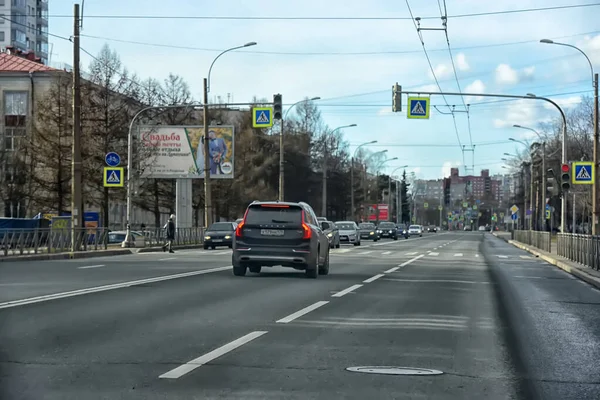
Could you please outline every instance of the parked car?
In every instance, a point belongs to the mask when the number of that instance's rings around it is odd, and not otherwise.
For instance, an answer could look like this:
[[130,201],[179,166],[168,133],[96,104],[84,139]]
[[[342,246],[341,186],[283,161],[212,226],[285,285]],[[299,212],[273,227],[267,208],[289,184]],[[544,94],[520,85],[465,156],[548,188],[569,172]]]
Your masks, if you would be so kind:
[[226,246],[232,249],[233,241],[233,237],[236,225],[234,222],[218,222],[210,225],[205,233],[204,238],[203,248],[206,249],[210,248],[214,249],[219,246]]
[[[126,235],[126,231],[112,231],[108,233],[108,244],[120,244],[125,241]],[[135,248],[141,248],[145,247],[146,243],[146,238],[142,232],[136,231],[131,231],[132,239]]]
[[423,231],[422,226],[418,225],[410,225],[408,231],[409,235],[412,236],[417,236],[422,237]]
[[248,270],[254,273],[260,273],[262,267],[283,266],[305,271],[307,277],[312,278],[329,273],[329,241],[322,229],[312,208],[304,202],[297,202],[255,201],[248,206],[243,220],[237,227],[234,235],[232,261],[233,267],[233,274],[237,276],[244,276]]
[[361,242],[360,237],[360,232],[359,228],[355,222],[351,221],[339,221],[335,223],[339,231],[340,243],[349,243],[359,247]]
[[395,223],[391,222],[381,222],[378,227],[378,229],[381,233],[380,234],[382,238],[390,238],[394,240],[398,240],[398,229]]
[[326,221],[320,221],[321,227],[328,238],[330,246],[330,248],[340,248],[341,242],[340,244],[340,240],[339,229],[333,222],[325,220]]
[[379,239],[379,234],[375,225],[376,224],[370,223],[361,223],[360,225],[359,223],[360,234],[360,238],[369,240],[378,241]]

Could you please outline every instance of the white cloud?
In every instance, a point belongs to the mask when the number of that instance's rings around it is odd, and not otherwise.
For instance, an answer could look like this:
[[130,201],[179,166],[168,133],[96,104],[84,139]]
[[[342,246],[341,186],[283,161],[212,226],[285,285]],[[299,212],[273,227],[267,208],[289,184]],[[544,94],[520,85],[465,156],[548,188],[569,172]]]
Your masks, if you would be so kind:
[[[440,64],[433,68],[435,69],[434,70],[435,76],[438,80],[446,79],[446,78],[450,77],[452,73],[451,69],[448,65],[444,64]],[[434,75],[433,75],[430,70],[429,75],[432,80],[434,76]]]
[[[580,96],[570,96],[572,97],[560,98],[554,98],[550,99],[552,100],[559,105],[563,109],[567,108],[571,108],[579,104],[582,100]],[[556,110],[556,107],[550,103],[546,102],[544,102],[544,107],[547,109],[552,110]]]
[[523,68],[519,73],[519,82],[529,82],[534,80],[535,66],[531,66],[529,67]]
[[416,176],[420,175],[421,171],[421,168],[419,167],[415,167],[410,170],[410,171],[416,175]]
[[470,69],[470,67],[467,61],[466,62],[466,57],[464,53],[458,53],[455,58],[456,65],[458,69],[462,71],[466,71]]
[[[468,85],[464,88],[464,92],[473,93],[485,93],[485,89],[486,89],[485,85],[482,81],[478,79]],[[466,103],[470,103],[474,101],[480,101],[484,98],[481,96],[467,96],[466,99]]]
[[418,92],[420,91],[427,92],[439,92],[439,89],[437,85],[435,84],[427,84],[429,85],[425,85],[417,87],[413,89],[410,90]]
[[462,163],[459,161],[445,161],[441,169],[442,175],[442,177],[449,177],[451,172],[451,169],[454,168],[460,167]]
[[390,106],[384,107],[380,109],[377,113],[377,115],[382,116],[392,114],[392,109],[391,104]]
[[534,126],[539,122],[534,107],[531,107],[533,101],[525,99],[521,99],[513,102],[510,102],[503,117],[494,119],[493,123],[496,128],[503,128],[512,126],[513,124],[517,124],[525,126]]
[[595,36],[586,36],[581,42],[577,43],[588,56],[594,65],[595,64],[596,66],[600,65],[600,34]]
[[512,68],[507,64],[500,64],[496,69],[496,73],[495,77],[497,83],[502,84],[514,84],[518,83],[519,79],[517,71]]

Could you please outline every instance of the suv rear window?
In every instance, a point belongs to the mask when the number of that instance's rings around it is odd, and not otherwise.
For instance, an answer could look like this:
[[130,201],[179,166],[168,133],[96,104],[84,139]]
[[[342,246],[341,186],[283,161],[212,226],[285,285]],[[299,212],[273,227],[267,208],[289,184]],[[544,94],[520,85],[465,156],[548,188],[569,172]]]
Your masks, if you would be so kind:
[[211,231],[232,231],[233,227],[231,223],[227,222],[223,222],[221,223],[215,223],[209,226],[208,230]]
[[301,225],[302,219],[302,211],[300,207],[288,206],[290,207],[275,207],[256,205],[258,206],[251,206],[248,211],[245,222],[247,224],[259,225],[264,224],[278,224]]
[[361,223],[359,226],[360,229],[374,229],[375,227],[375,225],[371,223]]
[[387,229],[394,228],[397,226],[393,223],[386,222],[388,223],[380,223],[379,227],[382,228]]

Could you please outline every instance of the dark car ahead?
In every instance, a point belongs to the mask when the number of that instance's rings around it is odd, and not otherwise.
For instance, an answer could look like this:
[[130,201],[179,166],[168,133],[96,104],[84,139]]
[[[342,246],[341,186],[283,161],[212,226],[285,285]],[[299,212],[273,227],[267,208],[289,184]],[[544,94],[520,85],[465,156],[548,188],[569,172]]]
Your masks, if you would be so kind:
[[375,224],[371,223],[360,223],[359,225],[360,235],[361,239],[364,239],[376,241],[379,240],[379,234],[377,231]]
[[233,238],[236,224],[231,222],[218,222],[210,225],[206,231],[204,237],[204,242],[203,246],[205,250],[206,249],[210,248],[214,249],[218,246],[226,246],[232,249],[233,242]]
[[378,227],[378,230],[381,232],[380,235],[383,238],[390,238],[394,240],[397,240],[399,235],[398,230],[398,229],[395,223],[391,222],[381,222]]
[[234,276],[244,276],[247,270],[258,274],[263,266],[269,267],[278,265],[306,271],[306,277],[315,278],[319,275],[327,275],[329,271],[329,241],[322,228],[312,208],[307,203],[277,202],[256,202],[252,203],[247,209],[243,221],[237,226],[234,237],[232,262]]

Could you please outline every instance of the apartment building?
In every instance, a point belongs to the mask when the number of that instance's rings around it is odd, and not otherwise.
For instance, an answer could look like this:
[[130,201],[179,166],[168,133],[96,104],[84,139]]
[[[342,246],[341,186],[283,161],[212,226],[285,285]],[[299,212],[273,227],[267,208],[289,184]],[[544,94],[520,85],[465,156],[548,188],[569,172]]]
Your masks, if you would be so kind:
[[23,52],[32,51],[36,53],[43,64],[47,65],[49,54],[48,31],[48,0],[0,0],[0,48],[12,47]]

